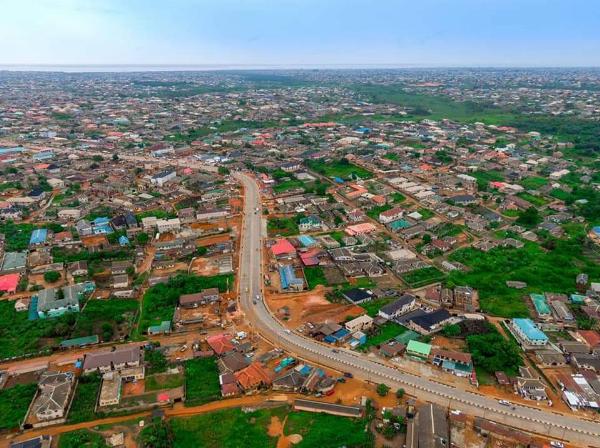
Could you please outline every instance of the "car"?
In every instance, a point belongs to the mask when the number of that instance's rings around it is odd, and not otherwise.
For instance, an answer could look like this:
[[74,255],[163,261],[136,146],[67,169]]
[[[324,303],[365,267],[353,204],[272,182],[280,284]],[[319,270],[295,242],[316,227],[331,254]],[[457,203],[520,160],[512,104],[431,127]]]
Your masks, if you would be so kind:
[[257,303],[257,301],[255,300],[253,300],[253,304],[256,305]]
[[511,406],[511,403],[509,401],[501,399],[502,400],[498,400],[498,403],[505,406]]
[[258,300],[260,300],[260,296],[258,293],[256,296],[257,301]]
[[284,332],[288,334],[291,334],[291,330],[287,329],[285,329]]
[[551,447],[554,448],[564,448],[564,444],[562,442],[558,441],[551,441],[550,444]]
[[335,349],[332,349],[332,352],[335,353],[339,353],[339,350]]
[[343,375],[344,377],[349,378],[353,378],[353,374],[349,372],[344,372]]
[[185,352],[187,350],[188,346],[185,344],[180,348],[180,352]]

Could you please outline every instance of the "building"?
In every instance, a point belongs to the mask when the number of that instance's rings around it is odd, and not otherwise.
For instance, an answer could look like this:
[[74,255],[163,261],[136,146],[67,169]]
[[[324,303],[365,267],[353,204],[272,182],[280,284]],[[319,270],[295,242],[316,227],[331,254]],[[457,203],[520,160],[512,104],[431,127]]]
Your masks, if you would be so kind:
[[72,372],[63,372],[45,371],[41,376],[38,382],[38,393],[32,405],[32,412],[39,421],[45,421],[58,419],[64,417],[67,409],[74,383],[74,377]]
[[401,315],[405,314],[415,308],[416,304],[416,298],[409,294],[405,294],[393,302],[388,304],[384,306],[379,310],[378,315],[388,320],[391,320]]
[[312,216],[305,217],[300,219],[298,225],[299,230],[303,232],[315,230],[320,230],[322,226],[321,220],[318,216],[310,215]]
[[429,358],[432,348],[430,344],[423,343],[416,340],[410,340],[406,348],[406,355],[417,359],[425,361]]
[[396,207],[389,210],[380,213],[378,219],[380,223],[387,224],[402,218],[404,213],[404,209],[400,207]]
[[429,403],[420,408],[417,417],[418,439],[418,448],[445,448],[449,447],[449,430],[446,409],[435,404]]
[[202,292],[191,294],[184,294],[179,297],[179,303],[182,308],[196,308],[199,306],[217,302],[219,299],[219,290],[216,288],[210,288],[200,291]]
[[151,183],[160,187],[161,187],[168,182],[176,178],[176,172],[173,170],[166,170],[161,172],[160,172],[151,177]]
[[6,252],[2,260],[2,267],[0,273],[19,273],[24,274],[26,270],[27,262],[27,252]]
[[359,331],[363,331],[368,330],[373,327],[373,318],[365,314],[349,321],[345,323],[346,329],[352,333]]
[[511,327],[514,333],[523,344],[531,346],[545,346],[548,342],[548,338],[535,324],[531,319],[525,318],[513,318],[511,322]]
[[471,377],[474,368],[471,354],[457,351],[435,348],[431,350],[432,363],[437,366],[440,367],[445,371],[460,377]]
[[284,265],[279,267],[279,271],[281,287],[282,290],[291,291],[302,291],[304,288],[304,280],[296,276],[294,268],[292,265]]
[[427,335],[440,330],[447,323],[451,320],[451,314],[445,309],[441,308],[432,312],[412,318],[408,321],[408,326],[414,330],[421,334]]
[[359,418],[363,415],[363,408],[356,406],[348,406],[318,401],[299,399],[295,399],[293,406],[294,410],[329,414],[346,417]]
[[170,219],[156,219],[156,227],[159,233],[174,232],[179,231],[181,227],[181,222],[179,218],[174,218]]
[[94,282],[86,282],[59,288],[51,288],[42,290],[37,293],[37,313],[39,318],[46,318],[59,316],[67,312],[79,312],[79,302],[85,295],[91,293],[95,288]]
[[82,367],[85,374],[99,371],[102,373],[121,370],[130,367],[138,367],[142,365],[143,359],[143,351],[141,347],[137,346],[130,347],[108,352],[98,352],[86,353]]
[[371,291],[360,288],[354,288],[341,293],[344,298],[353,303],[358,304],[371,300],[375,297]]

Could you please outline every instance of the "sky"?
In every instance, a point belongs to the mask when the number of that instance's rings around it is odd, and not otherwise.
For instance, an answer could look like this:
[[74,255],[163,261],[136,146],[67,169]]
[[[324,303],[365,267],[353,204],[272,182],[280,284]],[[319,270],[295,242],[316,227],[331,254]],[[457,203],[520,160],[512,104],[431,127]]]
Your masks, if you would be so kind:
[[600,0],[243,0],[0,0],[0,64],[77,64],[137,64],[285,66],[382,66],[600,66]]

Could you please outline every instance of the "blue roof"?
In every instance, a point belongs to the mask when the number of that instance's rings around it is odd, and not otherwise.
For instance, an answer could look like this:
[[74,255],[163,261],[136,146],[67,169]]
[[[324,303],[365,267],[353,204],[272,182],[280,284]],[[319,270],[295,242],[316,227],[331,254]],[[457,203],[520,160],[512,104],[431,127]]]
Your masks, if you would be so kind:
[[0,155],[2,155],[12,153],[19,153],[24,151],[24,148],[22,147],[3,147],[1,148],[0,149]]
[[342,178],[338,177],[334,177],[334,181],[337,183],[344,183],[344,180]]
[[300,235],[298,238],[298,239],[303,246],[307,247],[312,246],[316,244],[316,241],[311,237],[307,235]]
[[530,340],[548,340],[547,336],[537,327],[531,319],[525,318],[514,318],[513,321],[515,325],[517,325]]
[[40,244],[45,242],[47,237],[47,229],[37,229],[32,232],[32,233],[29,244]]
[[283,289],[287,289],[290,285],[294,285],[303,284],[303,280],[297,277],[296,276],[293,269],[291,265],[280,266],[279,270],[281,281],[281,285]]
[[596,235],[600,236],[600,226],[596,226],[592,228],[592,230]]
[[32,296],[28,312],[28,320],[32,321],[38,319],[38,297],[36,296]]
[[93,224],[97,226],[101,225],[108,224],[110,220],[109,219],[108,217],[96,217],[92,222]]
[[348,329],[344,328],[342,328],[331,335],[336,339],[340,339],[346,336],[350,333]]
[[120,245],[123,246],[129,245],[130,243],[129,239],[125,236],[123,235],[121,236],[120,236],[118,240]]

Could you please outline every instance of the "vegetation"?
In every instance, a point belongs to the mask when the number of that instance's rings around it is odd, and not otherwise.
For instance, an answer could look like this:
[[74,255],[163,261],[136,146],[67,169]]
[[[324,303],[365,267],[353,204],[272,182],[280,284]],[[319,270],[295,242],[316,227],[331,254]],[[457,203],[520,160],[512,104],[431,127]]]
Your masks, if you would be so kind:
[[519,213],[517,218],[516,223],[524,227],[528,228],[532,228],[541,222],[543,218],[541,217],[537,208],[533,207],[530,207],[524,211]]
[[453,338],[460,336],[462,332],[460,325],[456,324],[449,324],[444,326],[442,330],[442,334],[446,337]]
[[487,191],[489,186],[489,182],[495,182],[504,181],[504,176],[500,171],[492,170],[487,171],[477,171],[469,174],[477,179],[477,185],[479,191]]
[[373,207],[372,208],[368,210],[366,214],[371,218],[377,220],[378,220],[380,213],[382,213],[393,208],[390,204],[385,204],[385,205]]
[[318,285],[322,285],[327,286],[328,284],[323,269],[319,266],[311,266],[309,267],[305,267],[304,270],[305,278],[307,282],[309,289],[314,289]]
[[371,317],[375,317],[378,313],[381,308],[397,299],[395,298],[383,298],[379,299],[372,300],[359,304],[367,313]]
[[45,282],[49,283],[53,283],[57,281],[61,278],[61,274],[57,271],[49,271],[44,273],[43,277]]
[[344,158],[328,162],[323,159],[311,160],[306,160],[306,165],[312,170],[320,174],[329,178],[337,177],[345,180],[358,178],[365,179],[372,177],[372,175],[368,170],[350,163],[347,159]]
[[177,374],[158,374],[145,377],[145,391],[152,391],[177,388],[183,386],[184,382],[183,375]]
[[95,373],[88,375],[84,375],[80,377],[67,419],[68,423],[78,423],[93,420],[98,417],[94,411],[101,384],[101,378],[99,374]]
[[415,288],[427,285],[433,283],[441,281],[445,279],[445,274],[436,268],[432,266],[415,270],[405,273],[401,275],[402,280],[406,282],[410,287]]
[[5,252],[22,251],[28,248],[32,232],[36,227],[32,224],[27,223],[15,224],[12,220],[8,220],[5,222],[0,222],[0,233],[6,235],[5,246]]
[[[545,244],[546,250],[534,243],[526,242],[524,248],[496,248],[486,253],[472,248],[459,249],[450,255],[451,260],[460,262],[471,268],[468,272],[453,271],[448,277],[451,282],[458,285],[469,285],[479,290],[481,310],[487,313],[504,317],[526,317],[529,313],[522,297],[531,292],[552,292],[569,293],[573,291],[575,277],[581,272],[585,272],[593,279],[600,279],[600,266],[583,254],[584,236],[580,233],[567,240],[561,240],[550,237]],[[504,285],[507,280],[525,281],[529,287],[524,290],[515,290]]]
[[267,447],[275,448],[276,439],[269,437],[267,433],[272,416],[282,412],[283,408],[269,409],[262,409],[251,412],[244,412],[237,407],[204,414],[200,414],[187,418],[175,418],[171,420],[175,448],[186,448],[196,446],[206,448],[232,448]]
[[174,310],[180,295],[200,292],[201,290],[214,287],[218,288],[220,292],[224,292],[233,286],[233,275],[220,275],[209,277],[202,277],[186,274],[179,274],[163,284],[158,284],[148,289],[144,295],[143,299],[142,310],[138,327],[138,331],[142,332],[147,330],[148,326],[160,324],[163,321],[172,320]]
[[243,129],[257,129],[273,127],[277,125],[277,121],[253,121],[231,120],[225,120],[213,125],[196,128],[193,128],[184,133],[179,132],[168,136],[165,139],[170,141],[190,143],[194,141],[210,135],[216,133],[234,132]]
[[169,366],[169,362],[162,351],[157,348],[149,348],[145,350],[144,358],[147,368],[147,375],[153,375],[159,373],[165,372]]
[[78,337],[94,334],[99,334],[104,342],[112,339],[118,328],[127,322],[131,322],[138,309],[139,304],[138,300],[128,299],[101,300],[89,299],[80,313],[78,314],[76,324],[71,336]]
[[379,396],[384,397],[387,395],[390,389],[390,387],[383,383],[379,383],[381,384],[378,384],[376,390]]
[[394,322],[388,321],[383,325],[378,328],[378,333],[372,336],[369,336],[366,343],[359,347],[363,350],[363,351],[373,346],[377,346],[390,340],[402,334],[407,330],[405,327],[398,324]]
[[520,183],[521,186],[527,190],[536,190],[548,184],[549,182],[548,178],[542,177],[530,177],[523,179]]
[[0,390],[0,414],[2,417],[0,420],[0,430],[4,430],[16,428],[20,425],[24,418],[37,389],[37,385],[32,383],[24,385],[18,384],[7,389]]
[[284,236],[297,235],[299,231],[296,218],[269,218],[267,226],[270,235],[280,235]]
[[58,444],[58,448],[108,448],[103,435],[86,429],[82,429],[62,434],[61,433]]
[[170,423],[159,419],[155,419],[148,425],[144,427],[140,433],[139,439],[142,448],[169,448],[173,447],[174,435]]
[[492,324],[488,324],[488,330],[486,333],[467,336],[466,340],[469,353],[471,353],[475,366],[491,375],[498,371],[503,371],[510,376],[518,375],[518,367],[523,364],[520,349],[514,341],[503,337]]
[[86,261],[91,262],[113,260],[123,260],[131,258],[132,254],[131,250],[127,249],[114,250],[94,252],[90,252],[87,250],[83,250],[75,252],[68,251],[62,247],[54,246],[51,250],[54,262],[58,262],[69,263],[77,261]]
[[185,368],[186,406],[195,406],[217,400],[221,398],[219,381],[219,373],[215,358],[199,358],[186,361]]

